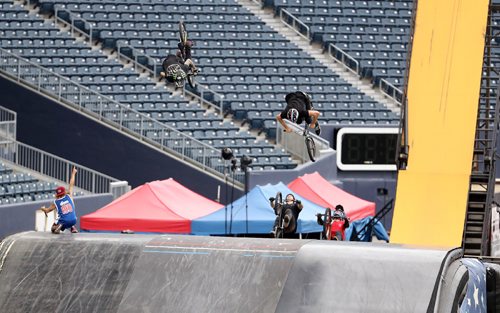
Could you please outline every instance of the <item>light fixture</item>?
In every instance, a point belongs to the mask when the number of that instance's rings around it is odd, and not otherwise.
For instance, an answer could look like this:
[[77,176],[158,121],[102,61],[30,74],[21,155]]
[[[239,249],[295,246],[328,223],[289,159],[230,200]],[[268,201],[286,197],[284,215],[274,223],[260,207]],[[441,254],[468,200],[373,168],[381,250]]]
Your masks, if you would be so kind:
[[240,166],[243,171],[245,171],[248,167],[248,166],[252,164],[253,160],[252,158],[251,158],[247,155],[243,155],[240,159]]
[[222,149],[221,155],[224,160],[230,160],[234,158],[234,157],[233,153],[231,149],[227,147],[226,147]]

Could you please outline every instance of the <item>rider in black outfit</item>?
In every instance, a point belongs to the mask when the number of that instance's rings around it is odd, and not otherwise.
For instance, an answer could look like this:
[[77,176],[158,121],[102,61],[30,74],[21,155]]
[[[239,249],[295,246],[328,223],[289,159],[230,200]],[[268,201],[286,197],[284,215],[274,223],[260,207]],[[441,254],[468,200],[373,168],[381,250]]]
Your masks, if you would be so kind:
[[160,74],[161,78],[165,77],[167,81],[175,83],[177,87],[182,87],[190,69],[194,74],[198,71],[192,60],[191,49],[194,43],[190,40],[188,40],[185,45],[181,42],[178,43],[178,50],[176,55],[170,54],[164,60],[162,64],[163,70]]
[[[281,208],[278,208],[278,210],[284,210],[284,223],[283,225],[285,229],[285,233],[294,233],[296,230],[298,218],[300,213],[303,208],[303,205],[300,200],[296,200],[293,194],[289,194],[285,197],[285,201]],[[272,233],[275,234],[279,221],[279,211],[274,213],[277,215],[274,225]],[[270,206],[274,208],[275,197],[269,198]]]
[[284,128],[286,132],[292,132],[292,129],[289,128],[284,121],[284,119],[289,119],[292,123],[301,124],[305,120],[306,123],[309,124],[310,128],[314,128],[317,135],[319,135],[321,131],[318,121],[320,113],[313,108],[310,95],[306,93],[301,91],[296,91],[298,92],[293,92],[286,95],[285,100],[287,102],[287,106],[285,108],[276,118],[278,121]]

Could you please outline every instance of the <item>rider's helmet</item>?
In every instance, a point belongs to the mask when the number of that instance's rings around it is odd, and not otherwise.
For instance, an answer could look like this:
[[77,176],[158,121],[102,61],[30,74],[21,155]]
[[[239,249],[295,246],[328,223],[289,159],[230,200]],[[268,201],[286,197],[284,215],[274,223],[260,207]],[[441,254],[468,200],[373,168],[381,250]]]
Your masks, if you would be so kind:
[[334,212],[333,216],[332,214],[332,219],[342,219],[342,215],[337,212]]
[[298,109],[292,108],[287,112],[287,117],[291,122],[296,123],[298,119],[299,115]]
[[285,198],[285,203],[289,201],[295,201],[295,199],[294,195],[290,193],[291,194],[287,194]]
[[167,68],[167,76],[172,77],[176,86],[181,88],[184,84],[185,79],[187,78],[187,74],[183,71],[179,64],[173,64]]
[[343,206],[339,204],[339,206],[338,204],[335,208],[336,211],[338,211],[344,212],[344,210]]

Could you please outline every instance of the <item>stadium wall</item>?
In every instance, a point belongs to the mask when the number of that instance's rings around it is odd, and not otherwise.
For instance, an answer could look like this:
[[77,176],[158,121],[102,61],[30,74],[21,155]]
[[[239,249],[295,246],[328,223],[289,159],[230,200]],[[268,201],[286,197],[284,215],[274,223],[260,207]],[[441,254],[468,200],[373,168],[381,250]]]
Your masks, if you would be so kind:
[[[94,120],[23,87],[5,78],[0,75],[0,89],[2,93],[1,105],[17,112],[17,139],[22,142],[91,168],[95,170],[119,179],[128,181],[134,187],[150,181],[167,179],[171,177],[188,188],[213,200],[217,197],[217,186],[221,186],[221,199],[225,199],[223,182],[196,169],[172,157],[168,156]],[[235,188],[235,198],[240,197],[243,193]]]

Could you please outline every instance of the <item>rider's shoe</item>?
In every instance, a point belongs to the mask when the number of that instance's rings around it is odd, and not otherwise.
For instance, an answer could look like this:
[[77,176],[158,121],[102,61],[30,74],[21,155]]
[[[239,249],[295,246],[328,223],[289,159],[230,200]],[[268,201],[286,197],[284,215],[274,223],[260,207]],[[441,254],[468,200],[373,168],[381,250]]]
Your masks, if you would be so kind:
[[52,227],[52,232],[55,234],[59,234],[61,233],[62,225],[63,224],[54,224]]
[[315,133],[319,136],[321,132],[321,128],[320,127],[319,122],[316,122],[314,129],[315,129]]
[[78,233],[78,231],[76,227],[74,226],[72,226],[71,229],[71,233]]

